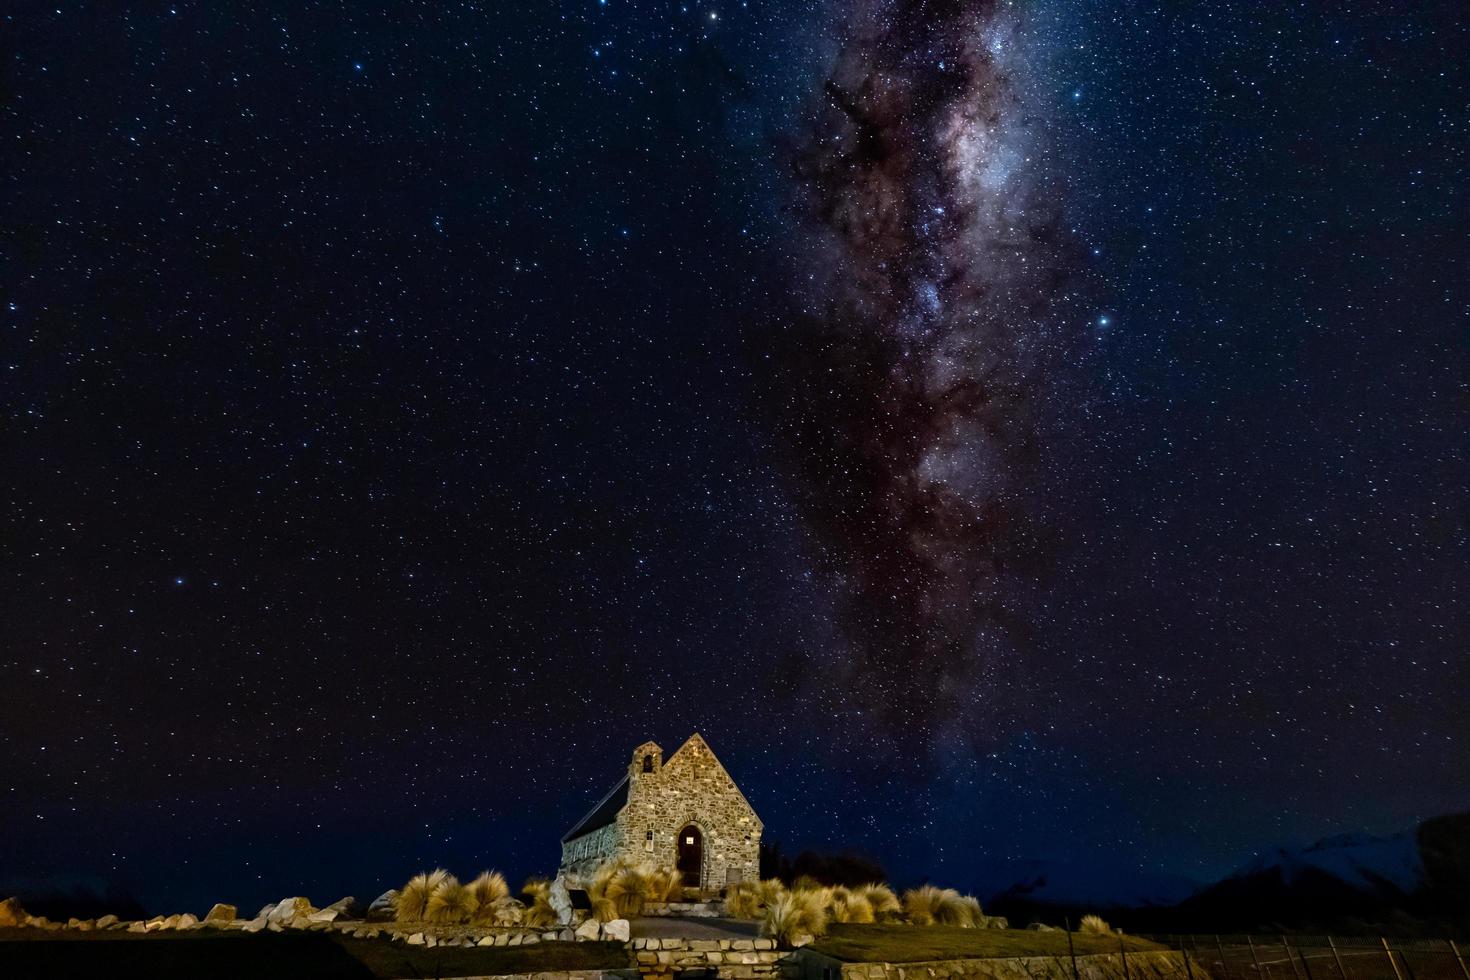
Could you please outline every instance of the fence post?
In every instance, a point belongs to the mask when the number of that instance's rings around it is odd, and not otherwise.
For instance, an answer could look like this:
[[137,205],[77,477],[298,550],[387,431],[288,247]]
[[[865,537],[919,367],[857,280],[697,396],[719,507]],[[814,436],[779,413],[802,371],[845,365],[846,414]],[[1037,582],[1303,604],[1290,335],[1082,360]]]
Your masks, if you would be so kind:
[[1228,980],[1230,973],[1226,959],[1220,935],[1215,934],[1217,949],[1220,959],[1221,972]]
[[1467,968],[1466,962],[1454,940],[1448,940],[1450,948],[1453,953],[1466,980],[1470,980],[1470,968]]
[[1181,954],[1184,960],[1188,980],[1194,980],[1189,953],[1183,941],[1181,939]]
[[1066,931],[1073,978],[1073,980],[1080,980],[1077,964],[1072,933],[1070,926],[1070,918],[1064,918],[1064,927]]
[[1330,935],[1326,938],[1331,949],[1342,980],[1348,980],[1344,965],[1339,952],[1332,937]]
[[1314,980],[1311,971],[1309,961],[1304,952],[1304,947],[1299,945],[1297,948],[1297,955],[1301,960],[1304,971],[1308,980]]
[[[1301,980],[1301,972],[1298,968],[1291,949],[1286,937],[1282,934],[1281,941],[1287,961],[1291,967],[1294,976],[1297,980]],[[1397,980],[1404,980],[1400,976]]]
[[1253,942],[1253,937],[1249,934],[1246,935],[1247,941],[1252,957],[1258,978],[1263,976],[1270,980],[1270,975],[1268,970],[1264,970]]
[[[1124,980],[1130,980],[1130,973],[1128,964],[1125,944],[1122,936],[1119,936],[1119,941],[1120,953],[1122,960]],[[1186,954],[1186,962],[1187,960],[1187,952]]]
[[1380,941],[1383,948],[1392,968],[1396,980],[1405,980],[1402,973],[1385,938],[1381,936]]

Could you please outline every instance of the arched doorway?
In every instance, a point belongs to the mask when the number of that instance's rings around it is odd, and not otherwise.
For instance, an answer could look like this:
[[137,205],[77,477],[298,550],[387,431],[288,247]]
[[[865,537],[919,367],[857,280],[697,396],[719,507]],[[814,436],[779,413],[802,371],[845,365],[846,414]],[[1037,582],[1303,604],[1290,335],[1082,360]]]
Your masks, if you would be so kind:
[[681,872],[683,883],[689,887],[699,888],[703,886],[702,873],[703,864],[702,841],[702,834],[699,828],[692,823],[679,830],[677,841],[677,869]]

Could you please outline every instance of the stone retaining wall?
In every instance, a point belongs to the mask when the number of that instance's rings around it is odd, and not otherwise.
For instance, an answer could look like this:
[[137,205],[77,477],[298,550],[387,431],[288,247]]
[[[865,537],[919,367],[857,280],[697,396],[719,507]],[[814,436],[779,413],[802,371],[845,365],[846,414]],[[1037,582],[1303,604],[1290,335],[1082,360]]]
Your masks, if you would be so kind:
[[781,972],[780,962],[790,954],[776,949],[774,940],[762,938],[742,939],[635,938],[630,943],[639,974],[645,980],[666,980],[677,973],[704,971],[723,980],[774,980]]
[[[1075,980],[1070,957],[1024,957],[946,960],[911,963],[853,963],[841,961],[809,949],[801,949],[791,957],[786,980],[883,980]],[[1076,957],[1076,980],[1210,980],[1209,975],[1197,961],[1190,959],[1187,965],[1182,953],[1170,951],[1127,953],[1125,965],[1121,954],[1090,954]]]

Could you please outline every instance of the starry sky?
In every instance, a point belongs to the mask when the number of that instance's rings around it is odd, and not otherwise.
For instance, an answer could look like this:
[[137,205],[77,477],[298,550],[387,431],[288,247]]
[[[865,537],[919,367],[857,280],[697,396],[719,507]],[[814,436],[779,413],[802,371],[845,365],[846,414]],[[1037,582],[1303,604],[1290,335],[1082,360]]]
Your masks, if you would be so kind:
[[1391,831],[1470,804],[1470,665],[1470,12],[1460,0],[1203,4],[1072,0],[541,0],[517,3],[20,3],[0,13],[0,781],[5,880],[112,884],[160,911],[381,892],[424,867],[552,872],[560,834],[615,781],[633,745],[705,734],[783,847],[861,847],[895,878],[975,886],[987,863],[1034,857],[1212,879],[1264,847],[1347,830]]

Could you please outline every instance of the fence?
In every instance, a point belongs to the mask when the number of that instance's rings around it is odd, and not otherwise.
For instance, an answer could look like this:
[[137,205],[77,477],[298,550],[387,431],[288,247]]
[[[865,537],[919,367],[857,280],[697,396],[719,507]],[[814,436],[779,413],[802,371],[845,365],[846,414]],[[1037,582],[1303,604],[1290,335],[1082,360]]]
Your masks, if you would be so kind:
[[1190,958],[1207,969],[1214,980],[1470,980],[1465,949],[1452,940],[1401,939],[1304,935],[1280,936],[1187,934],[1145,936],[1174,949],[1186,950]]

